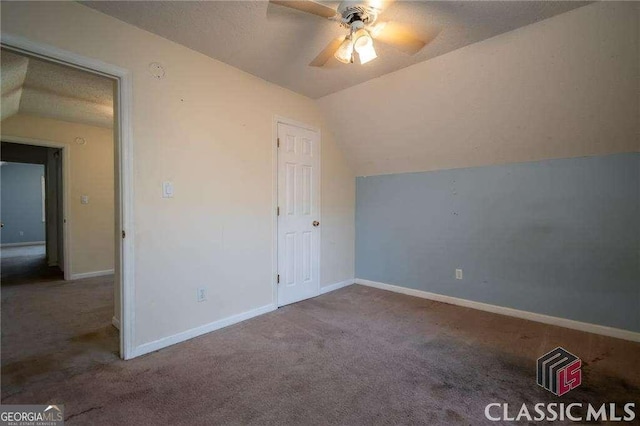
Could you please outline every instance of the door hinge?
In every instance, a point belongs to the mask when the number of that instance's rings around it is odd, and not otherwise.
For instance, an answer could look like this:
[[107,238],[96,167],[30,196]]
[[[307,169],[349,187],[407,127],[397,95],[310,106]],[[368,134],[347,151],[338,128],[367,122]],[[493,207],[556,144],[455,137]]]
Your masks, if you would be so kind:
[[279,285],[280,281],[280,276],[281,275],[277,274],[277,282]]
[[122,237],[123,239],[126,237],[126,233],[123,229],[122,231]]
[[279,149],[280,145],[280,140],[281,139],[277,138],[277,146]]
[[280,214],[280,209],[281,208],[277,207],[277,216],[281,215]]

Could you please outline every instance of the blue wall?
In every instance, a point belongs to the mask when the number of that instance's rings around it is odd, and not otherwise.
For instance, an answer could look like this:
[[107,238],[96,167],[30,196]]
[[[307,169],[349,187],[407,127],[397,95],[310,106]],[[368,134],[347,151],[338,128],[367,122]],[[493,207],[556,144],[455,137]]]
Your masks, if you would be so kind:
[[45,241],[45,224],[42,220],[42,202],[41,179],[44,175],[45,165],[12,163],[5,163],[0,168],[0,190],[1,196],[0,215],[4,226],[1,231],[1,244],[28,242],[38,242]]
[[[640,153],[631,153],[599,157],[565,159],[475,168],[357,178],[356,231],[356,276],[360,278],[528,311],[631,330],[640,331]],[[463,268],[464,280],[455,280],[454,269]]]

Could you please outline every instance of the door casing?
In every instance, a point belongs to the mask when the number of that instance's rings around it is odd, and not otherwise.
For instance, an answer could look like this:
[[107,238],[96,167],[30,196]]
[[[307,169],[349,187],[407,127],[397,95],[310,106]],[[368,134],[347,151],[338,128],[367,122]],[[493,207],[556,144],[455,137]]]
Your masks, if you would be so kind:
[[[64,280],[71,280],[71,264],[72,260],[70,255],[69,240],[70,230],[73,225],[65,220],[68,215],[70,194],[69,192],[70,172],[70,150],[66,145],[56,142],[44,140],[10,136],[2,136],[2,142],[21,144],[49,148],[55,148],[61,150],[62,159],[61,163],[62,179],[62,209],[62,220],[58,217],[58,222],[62,222],[62,256],[58,255],[58,258],[62,257],[63,263],[61,266],[63,273]],[[60,235],[57,240],[60,241]],[[59,195],[56,190],[56,195]]]
[[[5,49],[40,58],[114,79],[117,83],[114,93],[114,135],[115,141],[114,146],[117,157],[116,172],[119,178],[115,188],[118,205],[116,211],[116,247],[120,268],[116,271],[120,292],[120,358],[130,359],[138,355],[134,346],[135,318],[135,299],[134,214],[134,175],[132,113],[132,77],[129,70],[47,44],[34,41],[24,37],[2,32],[0,36],[0,45]],[[126,238],[119,238],[121,231],[126,233]],[[65,232],[65,241],[68,241],[68,226]],[[63,183],[64,191],[68,191],[69,185]],[[65,253],[64,263],[68,262],[68,253]],[[65,264],[65,274],[71,270]],[[68,174],[68,160],[67,167],[63,166]],[[10,142],[7,138],[2,139]]]

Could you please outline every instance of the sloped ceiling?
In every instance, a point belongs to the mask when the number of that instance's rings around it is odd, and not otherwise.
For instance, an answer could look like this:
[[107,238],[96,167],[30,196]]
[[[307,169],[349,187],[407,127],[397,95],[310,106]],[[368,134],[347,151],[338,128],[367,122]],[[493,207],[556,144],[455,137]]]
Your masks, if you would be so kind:
[[1,85],[1,99],[0,118],[4,119],[17,113],[18,112],[24,83],[26,76],[28,63],[28,59],[25,57],[9,53],[3,50],[1,54],[0,61],[1,68],[0,70],[2,78],[0,79]]
[[362,176],[457,168],[639,151],[640,77],[640,2],[598,2],[488,40],[472,45],[320,99],[320,106],[357,175]]
[[[497,35],[556,15],[584,5],[587,2],[567,1],[402,1],[398,0],[382,13],[381,19],[406,23],[425,39],[435,32],[438,36],[418,54],[409,56],[381,43],[376,44],[379,58],[367,64],[343,64],[332,58],[325,68],[315,68],[307,65],[332,40],[346,32],[335,22],[263,1],[98,1],[82,2],[87,6],[183,45],[281,86],[313,98],[318,98]],[[327,6],[336,7],[340,2],[326,1]]]
[[111,79],[65,66],[34,58],[23,56],[3,49],[0,54],[0,64],[2,76],[1,94],[2,98],[1,118],[4,119],[18,113],[45,117],[103,127],[113,127],[113,100],[114,84]]

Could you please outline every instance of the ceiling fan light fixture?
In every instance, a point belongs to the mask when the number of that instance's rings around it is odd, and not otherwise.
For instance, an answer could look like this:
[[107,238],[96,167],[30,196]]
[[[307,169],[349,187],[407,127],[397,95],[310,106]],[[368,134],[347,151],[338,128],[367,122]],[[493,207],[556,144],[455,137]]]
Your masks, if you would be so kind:
[[371,36],[368,31],[362,28],[354,32],[352,37],[354,45],[355,50],[359,53],[361,49],[365,48],[369,45],[373,45],[373,41]]
[[362,65],[378,57],[373,45],[373,40],[371,36],[367,30],[363,29],[360,29],[354,33],[353,38],[354,49],[355,49],[359,56],[360,62]]
[[330,59],[332,55],[342,63],[353,63],[357,52],[360,64],[365,64],[375,59],[377,55],[373,40],[395,48],[408,55],[414,55],[423,49],[427,43],[434,39],[441,28],[435,27],[429,31],[429,35],[426,40],[416,34],[410,26],[393,21],[378,21],[379,15],[385,11],[395,0],[349,0],[339,1],[337,7],[326,5],[324,0],[267,0],[270,3],[326,18],[335,22],[344,29],[348,29],[349,33],[346,37],[342,36],[333,38],[328,44],[308,65],[314,67],[324,67]]
[[354,49],[354,45],[351,39],[348,36],[342,43],[336,52],[335,51],[334,57],[338,60],[343,63],[351,63]]
[[376,58],[377,58],[377,54],[373,46],[373,44],[369,44],[358,51],[359,58],[361,64],[365,64],[371,61]]

